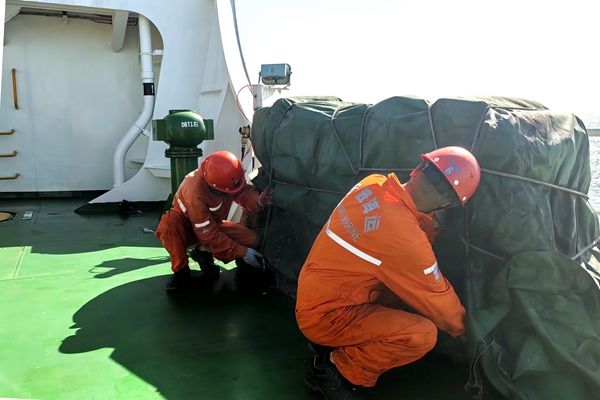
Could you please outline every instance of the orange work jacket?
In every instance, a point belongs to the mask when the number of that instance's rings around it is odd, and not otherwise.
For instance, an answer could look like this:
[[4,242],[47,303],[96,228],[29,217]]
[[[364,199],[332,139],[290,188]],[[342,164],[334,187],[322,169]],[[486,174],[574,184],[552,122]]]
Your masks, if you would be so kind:
[[251,212],[258,212],[263,209],[258,204],[259,194],[252,185],[243,182],[243,188],[235,194],[229,194],[224,197],[218,197],[211,193],[210,188],[202,176],[201,171],[197,169],[186,176],[180,185],[173,199],[173,210],[183,215],[190,221],[199,242],[206,247],[209,252],[216,253],[224,253],[230,256],[228,260],[240,258],[246,254],[247,248],[238,243],[219,230],[219,225],[228,217],[233,201]]
[[349,192],[335,209],[324,227],[316,239],[299,276],[296,313],[305,317],[322,315],[333,309],[375,302],[384,289],[384,285],[412,308],[433,322],[440,329],[456,337],[464,333],[465,310],[451,285],[443,276],[438,266],[431,244],[436,234],[431,217],[417,211],[416,206],[410,195],[404,190],[395,174],[390,174],[387,178],[382,175],[372,175],[364,179]]

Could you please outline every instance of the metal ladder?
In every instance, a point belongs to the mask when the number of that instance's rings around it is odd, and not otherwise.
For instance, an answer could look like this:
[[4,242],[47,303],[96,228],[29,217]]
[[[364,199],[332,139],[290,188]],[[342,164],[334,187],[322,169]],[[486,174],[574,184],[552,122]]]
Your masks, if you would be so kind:
[[[19,109],[18,104],[17,90],[16,77],[16,69],[12,68],[12,73],[13,92],[14,100],[14,106],[17,111]],[[9,154],[0,154],[0,158],[12,158],[17,156],[18,152],[16,150]],[[6,177],[0,176],[0,180],[14,180],[19,178],[20,174],[16,173],[14,176],[10,176]],[[0,136],[6,136],[13,135],[16,130],[12,129],[8,132],[0,132]]]

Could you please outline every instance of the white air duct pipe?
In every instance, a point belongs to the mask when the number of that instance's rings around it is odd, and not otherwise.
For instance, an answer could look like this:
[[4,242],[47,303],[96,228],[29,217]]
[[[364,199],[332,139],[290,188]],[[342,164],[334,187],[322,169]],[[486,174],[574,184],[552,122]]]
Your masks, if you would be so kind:
[[144,132],[145,128],[150,121],[153,115],[155,99],[154,86],[153,55],[151,35],[151,26],[149,20],[141,15],[139,15],[139,26],[140,48],[141,66],[142,70],[141,75],[144,93],[144,105],[140,116],[119,143],[115,151],[113,162],[113,171],[114,187],[119,186],[125,182],[125,158],[127,152],[141,133]]

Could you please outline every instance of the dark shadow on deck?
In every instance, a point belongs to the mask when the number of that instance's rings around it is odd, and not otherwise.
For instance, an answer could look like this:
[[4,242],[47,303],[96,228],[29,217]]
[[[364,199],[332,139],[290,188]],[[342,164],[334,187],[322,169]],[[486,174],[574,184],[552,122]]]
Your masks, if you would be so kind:
[[[148,233],[143,230],[147,228],[153,231],[157,227],[161,214],[161,210],[147,209],[142,212],[128,215],[119,214],[115,207],[115,211],[100,214],[80,215],[75,213],[75,209],[85,203],[86,199],[0,199],[0,209],[17,213],[15,218],[0,224],[0,239],[3,247],[31,246],[31,252],[41,254],[70,254],[83,253],[104,250],[109,248],[126,246],[137,247],[162,247],[160,242],[152,233]],[[32,211],[34,216],[29,220],[23,220],[22,215],[28,211]]]
[[[305,339],[298,329],[293,314],[294,300],[278,291],[256,296],[242,296],[236,292],[234,277],[235,271],[224,271],[215,286],[205,285],[203,290],[184,296],[168,296],[164,289],[168,275],[132,282],[112,289],[93,299],[76,312],[73,318],[77,332],[64,340],[59,350],[66,354],[76,354],[103,348],[113,348],[112,359],[155,387],[165,398],[174,400],[201,399],[301,399],[321,399],[320,395],[307,389],[302,379],[311,356]],[[467,379],[467,366],[456,367],[451,360],[431,353],[422,360],[405,367],[395,369],[383,375],[376,388],[367,391],[368,399],[469,399],[462,388]]]
[[[168,255],[164,257],[158,257],[141,259],[137,258],[126,258],[104,261],[100,264],[92,268],[89,272],[96,274],[93,278],[99,279],[103,279],[151,266],[169,262],[170,258]],[[108,269],[108,271],[100,272],[95,270],[98,268],[103,269]]]
[[105,348],[114,348],[111,358],[156,388],[166,399],[230,399],[243,398],[270,399],[312,399],[312,393],[302,384],[302,375],[309,355],[305,341],[296,326],[293,314],[293,300],[279,292],[255,296],[241,296],[235,290],[233,271],[222,271],[221,278],[212,291],[210,285],[205,284],[202,291],[183,296],[166,295],[164,288],[168,275],[141,280],[117,287],[97,297],[78,310],[73,319],[78,332],[64,340],[59,349],[61,353],[74,354]]

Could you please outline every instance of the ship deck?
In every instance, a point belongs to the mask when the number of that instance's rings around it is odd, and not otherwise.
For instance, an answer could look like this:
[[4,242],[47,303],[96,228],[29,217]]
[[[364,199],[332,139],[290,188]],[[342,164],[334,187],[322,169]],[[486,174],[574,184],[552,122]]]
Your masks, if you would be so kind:
[[[258,296],[245,296],[236,292],[233,265],[224,266],[218,283],[185,296],[167,295],[164,286],[171,272],[168,255],[154,235],[145,232],[144,228],[156,229],[161,210],[147,210],[140,214],[121,215],[117,212],[85,215],[73,211],[88,201],[84,198],[49,198],[45,199],[0,199],[0,210],[18,213],[14,218],[0,224],[0,397],[26,399],[291,399],[322,399],[321,395],[308,389],[302,381],[311,355],[306,340],[298,329],[293,314],[294,300],[277,290]],[[384,373],[375,387],[364,392],[368,399],[469,399],[462,386],[468,381],[468,365],[455,366],[453,361],[432,352],[418,362]],[[31,220],[21,219],[25,211],[33,211]]]

